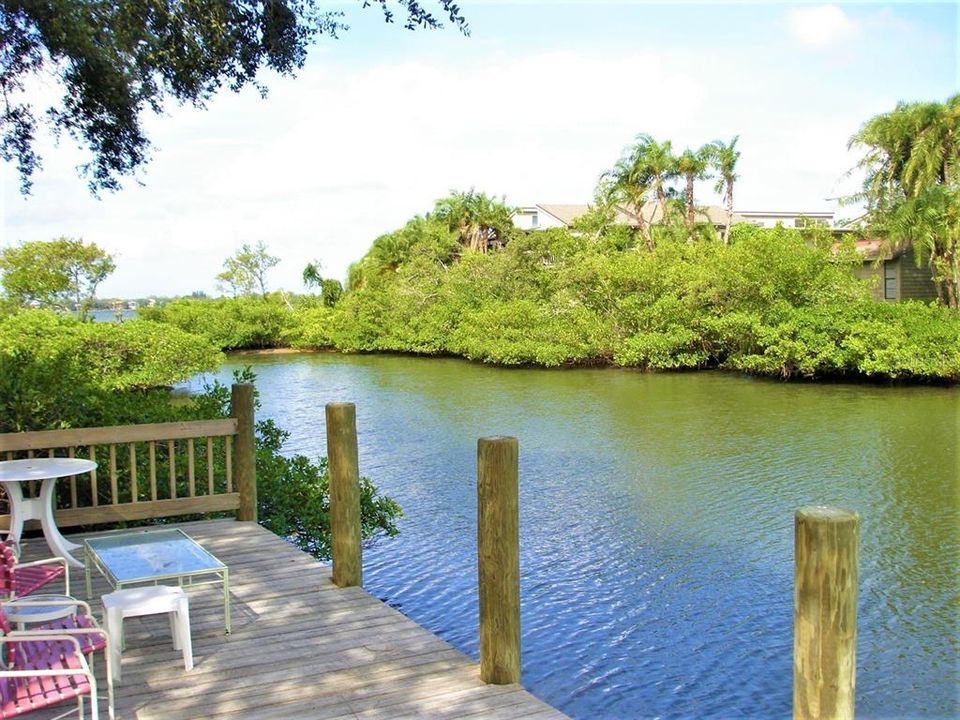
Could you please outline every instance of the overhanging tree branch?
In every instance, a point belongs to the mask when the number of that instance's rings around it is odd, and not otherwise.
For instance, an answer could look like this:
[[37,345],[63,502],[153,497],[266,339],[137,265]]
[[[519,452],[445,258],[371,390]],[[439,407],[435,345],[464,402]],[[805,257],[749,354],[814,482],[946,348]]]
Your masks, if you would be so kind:
[[[322,0],[98,0],[5,0],[0,8],[0,92],[4,96],[0,117],[0,158],[17,163],[23,193],[30,192],[32,176],[41,168],[41,159],[34,149],[38,116],[26,93],[27,79],[49,70],[61,83],[65,92],[59,104],[40,114],[55,132],[65,132],[90,152],[91,160],[80,167],[92,193],[120,189],[122,177],[130,176],[149,159],[150,143],[142,127],[142,115],[148,111],[159,113],[168,99],[201,107],[225,85],[235,92],[250,84],[265,95],[267,89],[258,79],[263,68],[291,76],[305,64],[309,45],[322,35],[334,38],[348,29],[342,12],[321,10]],[[356,0],[364,6],[379,5],[387,22],[393,22],[393,6],[405,13],[405,28],[440,28],[443,24],[416,0]],[[433,0],[461,32],[468,34],[467,24],[454,0]]]

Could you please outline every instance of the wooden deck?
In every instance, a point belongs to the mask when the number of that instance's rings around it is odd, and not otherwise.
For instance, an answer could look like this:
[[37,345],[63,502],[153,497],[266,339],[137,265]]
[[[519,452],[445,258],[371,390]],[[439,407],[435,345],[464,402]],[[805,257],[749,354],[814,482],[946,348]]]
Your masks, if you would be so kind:
[[[562,718],[566,716],[526,692],[522,687],[485,685],[480,681],[477,663],[360,588],[341,589],[332,584],[329,568],[253,523],[222,520],[178,525],[229,567],[233,633],[224,635],[222,593],[219,586],[189,589],[195,669],[186,674],[180,652],[173,650],[166,617],[130,618],[125,623],[126,645],[123,655],[123,676],[115,691],[118,718],[195,719],[284,718],[377,719],[410,718]],[[27,540],[24,561],[50,555],[41,537]],[[102,578],[95,578],[93,611],[100,616],[99,596],[110,589]],[[73,570],[71,578],[73,594],[83,598],[83,571]],[[102,676],[103,664],[98,658],[98,675]]]

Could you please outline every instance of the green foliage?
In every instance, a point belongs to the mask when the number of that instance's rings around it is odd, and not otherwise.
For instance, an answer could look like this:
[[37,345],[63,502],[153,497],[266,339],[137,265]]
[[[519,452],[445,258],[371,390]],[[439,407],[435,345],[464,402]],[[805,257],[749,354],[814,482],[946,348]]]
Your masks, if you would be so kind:
[[270,255],[264,242],[260,241],[253,247],[246,243],[231,256],[224,261],[222,272],[217,275],[217,281],[223,287],[229,288],[233,296],[251,295],[258,291],[265,298],[267,294],[266,287],[266,272],[280,262],[280,258]]
[[324,305],[328,307],[334,306],[343,295],[343,287],[339,280],[323,278],[320,273],[321,265],[319,261],[308,262],[302,273],[303,284],[308,287],[314,287],[320,290],[321,297]]
[[650,370],[723,368],[781,377],[851,376],[919,380],[956,380],[960,374],[957,318],[913,302],[891,306],[873,303],[866,285],[852,272],[863,262],[850,241],[838,242],[826,227],[764,229],[744,224],[732,226],[725,245],[708,226],[698,242],[688,242],[687,228],[680,223],[652,228],[653,251],[639,251],[633,231],[607,221],[600,211],[590,222],[590,232],[553,229],[513,234],[504,248],[487,253],[465,252],[445,216],[416,217],[396,232],[381,236],[351,273],[351,289],[332,307],[316,296],[296,298],[291,309],[278,298],[175,302],[145,314],[190,330],[202,329],[220,348],[289,345],[355,352],[405,352],[432,355],[451,354],[495,364],[556,366],[607,363]]
[[864,172],[863,190],[846,200],[866,202],[868,227],[872,234],[883,239],[886,251],[897,248],[905,243],[915,243],[929,257],[933,279],[937,284],[940,301],[956,311],[960,306],[960,223],[956,217],[960,188],[960,93],[940,102],[899,103],[893,111],[873,117],[850,139],[850,146],[865,151],[857,167]]
[[860,375],[871,377],[918,379],[937,378],[954,381],[960,380],[960,321],[946,309],[914,302],[891,304],[865,302],[804,310],[793,309],[787,310],[776,324],[759,327],[753,349],[731,355],[726,365],[733,368],[788,378],[793,376]]
[[72,238],[62,237],[49,241],[32,241],[0,250],[0,269],[5,298],[12,306],[48,308],[68,313],[75,307],[79,318],[84,319],[93,301],[97,287],[115,268],[113,258],[95,244]]
[[370,272],[329,312],[312,314],[301,337],[302,346],[332,347],[348,351],[397,351],[455,355],[503,365],[535,364],[549,366],[604,362],[652,370],[721,367],[783,377],[808,377],[832,375],[955,380],[960,372],[957,344],[958,323],[949,316],[915,303],[889,306],[872,303],[865,285],[852,274],[861,260],[848,244],[836,244],[828,230],[815,227],[801,230],[738,225],[731,228],[728,246],[716,241],[687,242],[685,227],[657,228],[655,252],[639,252],[621,237],[622,227],[597,224],[592,234],[553,230],[517,234],[501,251],[486,254],[468,253],[447,264],[436,259],[431,219],[418,218],[401,231],[402,251],[386,264],[381,243],[361,262]]
[[224,350],[242,348],[269,348],[286,345],[288,333],[295,333],[297,324],[294,314],[278,293],[266,297],[248,296],[229,299],[223,298],[210,300],[196,299],[179,299],[157,308],[142,308],[137,312],[144,318],[173,325],[185,331],[203,335],[216,347]]
[[[138,320],[120,324],[79,322],[71,317],[40,310],[30,310],[0,319],[0,432],[85,425],[96,423],[117,424],[135,421],[137,404],[152,405],[151,388],[170,385],[196,373],[212,369],[222,360],[221,355],[204,340],[176,328]],[[111,397],[120,390],[123,402],[114,402]]]
[[[50,107],[43,115],[56,132],[64,131],[88,149],[93,159],[81,168],[93,191],[119,189],[121,177],[131,174],[147,160],[150,144],[143,127],[144,112],[161,113],[168,99],[201,107],[224,86],[236,92],[249,84],[267,93],[260,81],[262,69],[290,76],[305,64],[309,45],[319,34],[334,37],[347,30],[340,11],[328,11],[320,0],[287,0],[260,2],[245,0],[199,0],[191,3],[168,0],[126,0],[109,4],[91,0],[53,0],[49,2],[5,2],[0,9],[0,36],[4,50],[0,79],[6,101],[0,112],[0,158],[18,163],[22,192],[29,192],[31,176],[42,164],[34,146],[38,119],[24,91],[30,77],[53,75],[65,92],[58,106]],[[393,21],[394,5],[405,13],[404,26],[411,29],[443,26],[418,0],[380,0],[362,5],[379,5],[388,21]],[[437,0],[437,5],[465,34],[468,27],[454,0]]]
[[503,199],[497,200],[482,193],[477,193],[472,189],[466,193],[454,191],[446,198],[437,201],[432,215],[450,230],[456,232],[462,245],[470,251],[484,253],[491,248],[497,249],[507,243],[514,230],[511,218],[511,209],[504,204]]
[[[46,311],[26,311],[0,320],[0,432],[7,432],[216,418],[229,416],[230,389],[216,382],[198,395],[173,402],[169,388],[146,386],[171,384],[217,366],[222,357],[202,339],[171,327],[137,319],[120,325],[84,323]],[[328,477],[324,458],[314,462],[301,455],[285,456],[282,445],[289,435],[270,420],[257,422],[256,452],[259,512],[265,526],[321,558],[329,557],[330,538]],[[380,495],[368,478],[361,479],[361,518],[363,539],[397,532],[395,521],[402,513],[394,500]],[[163,475],[169,459],[165,446],[156,449],[156,462]],[[127,474],[128,456],[124,452],[114,459],[121,475]],[[198,443],[195,459],[200,465],[206,464],[206,446]],[[175,465],[186,467],[185,447],[179,446]],[[255,382],[249,369],[237,374],[237,382]],[[187,477],[179,478],[178,493],[186,494]],[[224,461],[222,452],[215,453],[214,461],[219,467]],[[138,472],[145,477],[149,469],[143,464]],[[145,453],[139,453],[139,461],[146,463]]]
[[[315,464],[303,455],[286,456],[282,454],[282,447],[289,434],[268,420],[257,423],[258,510],[264,526],[276,534],[289,539],[302,549],[320,558],[330,558],[331,552],[329,489],[329,478],[326,458],[320,458]],[[362,477],[360,481],[361,525],[362,540],[370,540],[380,535],[395,536],[398,532],[395,522],[402,514],[399,505],[389,497],[381,496],[368,478]]]
[[534,364],[546,366],[556,366],[586,361],[592,357],[594,346],[590,341],[597,325],[597,318],[585,308],[545,305],[532,300],[518,298],[486,305],[466,315],[451,336],[447,345],[450,351],[468,358],[505,365]]

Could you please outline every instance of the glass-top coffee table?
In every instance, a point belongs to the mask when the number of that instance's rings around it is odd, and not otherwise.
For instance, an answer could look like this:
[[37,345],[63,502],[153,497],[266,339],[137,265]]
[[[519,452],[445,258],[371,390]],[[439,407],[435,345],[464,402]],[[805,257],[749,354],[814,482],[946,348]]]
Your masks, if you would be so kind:
[[85,574],[87,597],[92,597],[92,569],[96,567],[113,589],[149,584],[157,585],[173,581],[182,587],[222,583],[223,587],[225,627],[228,634],[231,630],[229,591],[229,572],[226,566],[178,528],[123,533],[84,540]]

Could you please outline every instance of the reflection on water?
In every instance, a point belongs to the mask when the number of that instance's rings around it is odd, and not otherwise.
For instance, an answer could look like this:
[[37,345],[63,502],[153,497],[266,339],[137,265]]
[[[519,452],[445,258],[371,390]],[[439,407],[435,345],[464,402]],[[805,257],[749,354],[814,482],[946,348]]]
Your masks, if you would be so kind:
[[259,377],[262,413],[292,432],[290,451],[325,454],[324,403],[346,400],[357,404],[361,470],[405,508],[400,537],[381,542],[364,552],[366,588],[474,657],[478,656],[475,539],[476,438],[487,435],[516,435],[521,449],[521,545],[524,685],[575,718],[789,717],[792,673],[793,512],[805,504],[834,504],[861,513],[861,581],[857,691],[858,717],[945,717],[958,715],[957,627],[960,507],[958,443],[960,392],[955,388],[897,388],[847,385],[788,385],[720,374],[649,375],[619,370],[502,370],[451,360],[325,355],[246,356],[223,371],[251,363]]

